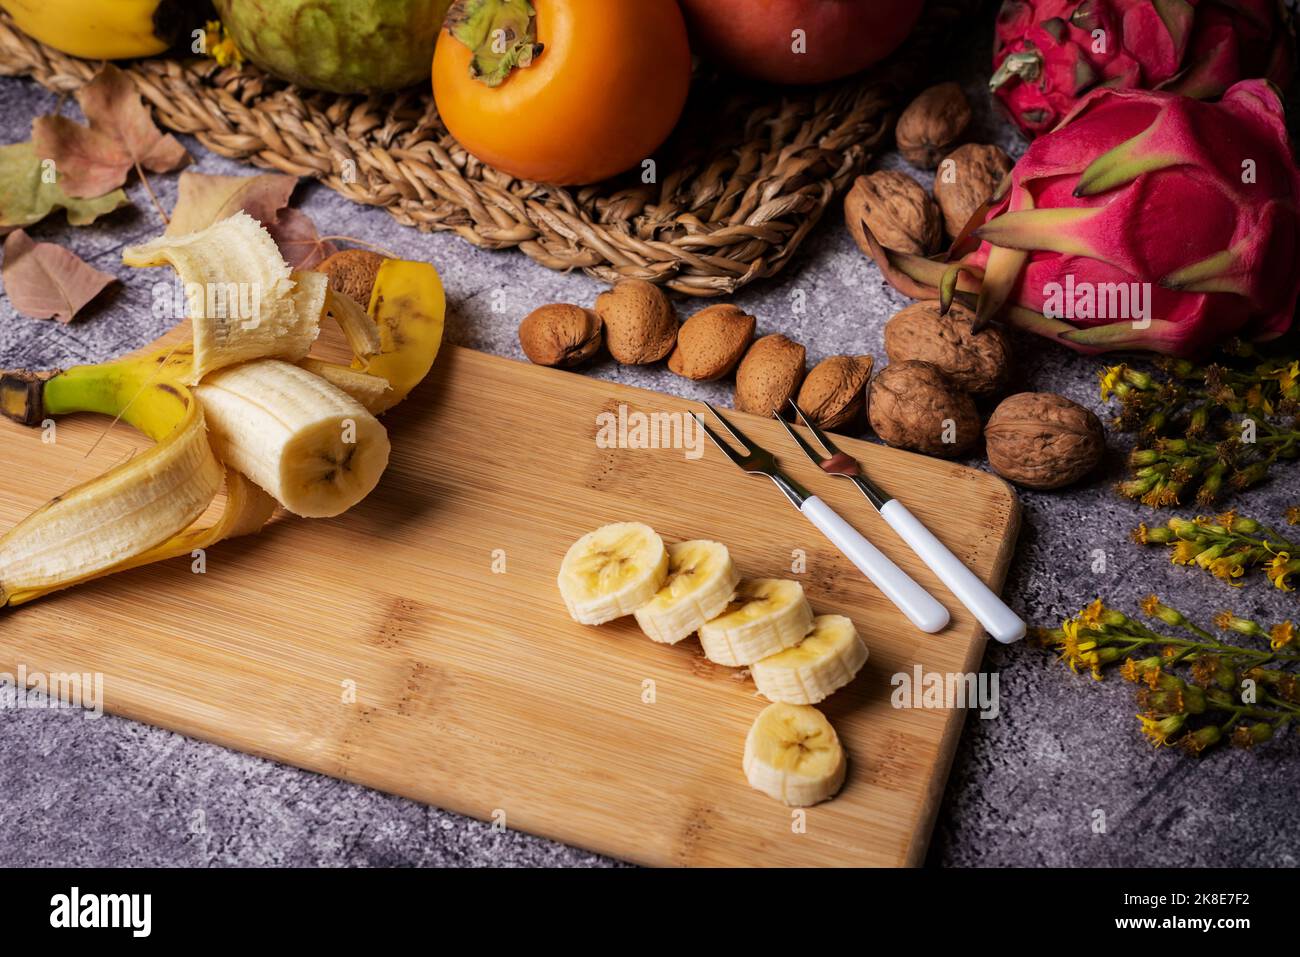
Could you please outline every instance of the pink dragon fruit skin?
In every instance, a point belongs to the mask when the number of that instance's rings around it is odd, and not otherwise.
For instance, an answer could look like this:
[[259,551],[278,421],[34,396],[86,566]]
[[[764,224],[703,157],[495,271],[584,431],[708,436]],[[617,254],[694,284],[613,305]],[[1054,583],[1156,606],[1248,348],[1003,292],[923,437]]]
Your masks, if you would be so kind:
[[[1300,289],[1300,179],[1287,136],[1280,97],[1268,81],[1248,79],[1231,87],[1217,103],[1167,93],[1104,88],[1088,94],[1054,131],[1035,140],[1004,183],[1002,196],[944,262],[883,249],[862,223],[851,218],[848,226],[894,286],[914,298],[958,299],[975,307],[978,325],[997,318],[1088,353],[1138,348],[1189,357],[1233,336],[1257,341],[1276,337],[1291,328]],[[1132,291],[1131,304],[1146,303],[1125,313],[1097,308],[1062,311],[1062,299],[1089,292],[1113,305],[1120,290]]]
[[1167,93],[1103,89],[1088,95],[1056,131],[1035,141],[1012,172],[1009,192],[974,235],[984,243],[966,262],[985,271],[976,313],[986,320],[1009,303],[1040,316],[1047,311],[1049,292],[1063,286],[1101,291],[1120,283],[1146,297],[1150,327],[1140,329],[1131,316],[1045,318],[1046,331],[1083,348],[1139,348],[1187,356],[1234,335],[1257,340],[1277,337],[1291,326],[1300,289],[1300,184],[1277,92],[1264,80],[1238,82],[1215,104]]
[[993,78],[990,85],[1022,130],[1031,137],[1052,129],[1085,93],[1102,85],[1118,88],[1162,89],[1200,98],[1216,98],[1239,79],[1254,76],[1284,85],[1291,72],[1289,22],[1277,0],[1005,0],[997,20]]

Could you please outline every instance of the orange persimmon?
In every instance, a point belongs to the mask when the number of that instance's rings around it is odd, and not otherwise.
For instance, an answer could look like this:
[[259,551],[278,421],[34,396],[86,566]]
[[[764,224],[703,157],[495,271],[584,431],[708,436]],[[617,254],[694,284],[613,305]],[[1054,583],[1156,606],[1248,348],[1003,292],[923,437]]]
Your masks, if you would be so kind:
[[456,0],[440,33],[433,62],[433,86],[437,108],[450,133],[475,157],[513,176],[562,186],[597,182],[642,164],[663,143],[677,122],[686,100],[690,81],[691,59],[685,24],[676,0],[530,0]]

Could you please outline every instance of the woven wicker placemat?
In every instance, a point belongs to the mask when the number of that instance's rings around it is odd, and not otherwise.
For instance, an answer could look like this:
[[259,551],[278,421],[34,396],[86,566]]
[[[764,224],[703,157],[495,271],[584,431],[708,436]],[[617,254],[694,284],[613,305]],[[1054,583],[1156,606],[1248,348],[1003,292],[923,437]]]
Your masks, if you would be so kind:
[[[899,54],[869,74],[823,88],[782,90],[697,75],[684,119],[656,159],[659,182],[645,186],[638,176],[567,190],[515,179],[471,157],[443,128],[426,87],[370,98],[305,93],[250,67],[224,69],[211,60],[148,59],[124,65],[163,127],[190,135],[216,153],[289,174],[316,178],[351,200],[386,208],[399,222],[425,230],[452,230],[478,246],[495,250],[517,247],[538,262],[557,270],[581,269],[607,282],[639,277],[693,296],[719,296],[783,269],[833,199],[860,173],[892,126],[894,109],[906,93],[925,81],[940,50],[983,0],[931,0],[916,33]],[[53,91],[73,92],[92,78],[99,64],[64,55],[22,34],[6,15],[0,15],[0,74],[30,76]]]

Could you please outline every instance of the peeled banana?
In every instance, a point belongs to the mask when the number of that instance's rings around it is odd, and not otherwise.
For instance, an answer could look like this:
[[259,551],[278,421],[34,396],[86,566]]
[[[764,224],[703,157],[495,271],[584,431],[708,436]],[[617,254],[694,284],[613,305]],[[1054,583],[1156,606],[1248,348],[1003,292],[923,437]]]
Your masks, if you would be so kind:
[[385,427],[358,402],[324,380],[293,364],[269,359],[246,363],[209,374],[195,390],[206,416],[214,446],[223,462],[247,476],[292,513],[305,517],[333,517],[347,510],[371,492],[386,468],[391,450]]
[[767,706],[759,715],[747,735],[742,767],[751,786],[789,806],[802,807],[814,805],[835,795],[843,784],[846,772],[845,754],[834,729],[824,715],[811,706],[776,703]]
[[0,0],[0,7],[10,14],[23,32],[57,50],[86,59],[117,59],[152,56],[166,51],[178,38],[184,28],[200,23],[203,5],[189,0],[43,0]]
[[561,564],[557,584],[571,617],[582,624],[596,625],[630,614],[653,599],[668,575],[668,553],[659,535],[650,527],[641,523],[623,522],[604,526],[579,538],[568,550]]
[[794,581],[770,579],[753,579],[740,582],[733,600],[721,615],[705,623],[699,630],[699,638],[706,656],[716,663],[733,667],[749,665],[799,643],[812,627],[813,616],[800,584]]
[[812,630],[798,645],[753,663],[749,670],[758,690],[771,701],[795,704],[816,704],[852,680],[868,659],[868,650],[850,619],[839,615],[820,615],[813,619]]
[[[263,527],[280,502],[291,512],[316,518],[339,514],[372,491],[387,464],[391,448],[386,431],[373,415],[401,401],[429,371],[441,341],[445,303],[436,271],[426,264],[388,261],[380,271],[369,315],[354,304],[332,300],[324,274],[290,272],[266,230],[242,212],[194,234],[159,239],[124,253],[126,263],[141,266],[172,264],[184,282],[193,332],[192,341],[177,348],[49,374],[0,373],[0,413],[31,426],[50,415],[86,411],[118,417],[149,435],[158,443],[146,452],[41,507],[0,538],[0,607],[19,603],[100,575],[180,555]],[[317,337],[327,302],[352,326],[353,368],[305,357]],[[221,489],[224,476],[226,507],[211,525],[193,526]],[[652,597],[667,568],[659,570],[644,598]]]
[[668,578],[651,600],[634,611],[634,616],[645,634],[655,641],[672,645],[694,633],[706,622],[722,613],[730,601],[741,578],[725,545],[712,541],[697,540],[672,544],[668,549]]

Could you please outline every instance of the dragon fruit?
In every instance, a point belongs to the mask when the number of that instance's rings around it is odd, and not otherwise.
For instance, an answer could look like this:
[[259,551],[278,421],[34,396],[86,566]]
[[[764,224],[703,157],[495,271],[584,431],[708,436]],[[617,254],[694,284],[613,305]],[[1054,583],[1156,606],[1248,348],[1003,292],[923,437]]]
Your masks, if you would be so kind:
[[1291,69],[1289,20],[1278,0],[1005,0],[997,19],[993,77],[990,86],[1030,138],[1053,128],[1083,94],[1099,86],[1164,90],[1201,98],[1216,98],[1240,78],[1260,77],[1284,86]]
[[1035,140],[1004,183],[1001,196],[986,214],[976,213],[945,262],[883,249],[860,220],[850,216],[849,228],[897,289],[916,298],[958,299],[975,307],[979,324],[995,317],[1087,352],[1137,348],[1188,357],[1232,336],[1255,341],[1277,337],[1291,327],[1300,288],[1300,185],[1277,91],[1265,80],[1240,81],[1214,104],[1168,93],[1103,88],[1088,95],[1055,131]]

